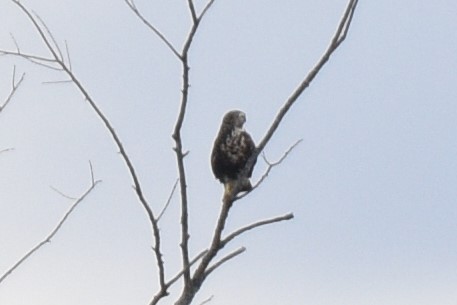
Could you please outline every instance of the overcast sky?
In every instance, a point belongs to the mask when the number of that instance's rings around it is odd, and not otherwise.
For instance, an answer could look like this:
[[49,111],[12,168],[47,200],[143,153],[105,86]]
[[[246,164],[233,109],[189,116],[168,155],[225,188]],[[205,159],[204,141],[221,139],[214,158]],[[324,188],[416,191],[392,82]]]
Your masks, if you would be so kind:
[[[304,140],[280,166],[276,167],[262,186],[233,207],[225,233],[258,220],[293,212],[295,219],[250,232],[229,245],[224,253],[246,245],[248,251],[219,269],[208,280],[195,299],[195,305],[214,295],[211,305],[249,304],[382,305],[457,305],[457,2],[453,0],[419,1],[360,1],[348,38],[292,109],[265,150],[267,159],[274,162],[298,139]],[[0,101],[10,92],[13,64],[18,73],[26,72],[25,81],[8,107],[0,115],[0,149],[15,148],[0,155],[0,275],[50,232],[72,203],[51,188],[77,197],[90,186],[89,159],[101,184],[84,200],[52,242],[37,253],[0,285],[0,305],[120,305],[147,304],[158,288],[149,222],[131,187],[131,179],[107,130],[72,84],[42,84],[47,81],[64,80],[63,75],[15,58],[0,57]],[[223,187],[214,179],[209,166],[210,150],[224,112],[239,108],[247,113],[246,128],[258,142],[286,99],[320,57],[327,46],[347,3],[343,0],[237,0],[227,1],[217,0],[203,22],[190,52],[191,84],[188,109],[183,131],[189,197],[191,256],[208,246],[219,210]],[[73,70],[118,132],[136,168],[153,209],[160,212],[177,177],[171,134],[179,108],[181,77],[180,64],[167,48],[136,19],[123,0],[22,1],[43,18],[60,44],[68,43]],[[186,1],[136,1],[138,8],[180,49],[191,25]],[[11,32],[24,53],[47,54],[30,23],[9,0],[0,1],[0,49],[14,49]],[[161,222],[168,278],[180,270],[179,225],[179,196],[175,196]],[[261,176],[266,166],[260,159],[254,173],[254,181]],[[178,288],[162,304],[173,304]],[[197,5],[200,10],[206,2],[198,0]]]

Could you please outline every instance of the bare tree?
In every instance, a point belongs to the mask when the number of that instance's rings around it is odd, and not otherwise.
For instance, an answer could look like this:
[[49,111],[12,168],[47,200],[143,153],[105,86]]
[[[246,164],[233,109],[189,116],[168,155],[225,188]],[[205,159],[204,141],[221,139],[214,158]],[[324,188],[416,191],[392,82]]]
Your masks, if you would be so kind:
[[[158,304],[168,296],[170,287],[181,281],[183,290],[174,305],[187,305],[192,303],[196,294],[211,273],[225,263],[246,251],[244,247],[233,250],[226,255],[217,259],[219,252],[236,238],[249,231],[263,226],[288,220],[294,217],[292,213],[257,221],[229,233],[224,232],[229,213],[235,202],[242,199],[257,189],[274,167],[282,162],[299,142],[291,146],[277,162],[270,162],[265,158],[267,169],[251,191],[239,194],[242,185],[236,184],[230,193],[223,197],[221,208],[212,236],[210,244],[197,255],[191,256],[189,249],[189,205],[187,191],[187,178],[185,168],[185,158],[187,153],[183,146],[182,135],[183,124],[189,100],[190,78],[189,52],[193,45],[196,34],[203,25],[205,17],[215,4],[215,0],[209,0],[200,11],[197,10],[193,0],[187,0],[187,6],[191,20],[191,26],[180,51],[151,21],[146,18],[133,0],[124,0],[128,7],[152,34],[161,40],[181,65],[182,77],[180,106],[172,135],[175,144],[174,149],[179,177],[171,193],[170,198],[179,183],[181,213],[180,217],[181,241],[181,271],[171,278],[166,277],[166,267],[162,253],[162,236],[160,230],[159,221],[164,211],[168,206],[170,199],[160,213],[154,212],[143,191],[143,185],[137,174],[137,170],[114,127],[92,96],[73,71],[67,44],[63,47],[58,44],[51,31],[41,18],[18,0],[11,0],[29,21],[49,54],[45,55],[23,52],[15,40],[16,50],[0,50],[0,55],[14,56],[46,68],[59,71],[66,76],[65,82],[70,82],[77,88],[102,123],[117,148],[131,178],[138,201],[146,213],[151,229],[151,234],[154,242],[153,249],[158,270],[157,274],[159,287],[150,301],[150,305]],[[305,76],[280,109],[255,151],[244,170],[245,174],[265,148],[288,112],[323,67],[345,39],[352,21],[358,0],[349,0],[347,6],[328,47],[310,72]],[[56,227],[45,239],[28,253],[1,278],[0,282],[26,259],[54,236],[73,209],[97,184],[92,175],[91,185],[87,191],[77,199],[75,203]],[[22,81],[17,82],[13,81],[12,96]],[[10,99],[9,97],[0,110],[6,106]]]

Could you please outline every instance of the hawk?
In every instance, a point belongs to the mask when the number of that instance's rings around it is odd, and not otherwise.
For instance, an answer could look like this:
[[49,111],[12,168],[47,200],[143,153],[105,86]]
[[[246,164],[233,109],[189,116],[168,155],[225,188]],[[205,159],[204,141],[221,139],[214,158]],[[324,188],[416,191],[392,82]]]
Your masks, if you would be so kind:
[[226,194],[230,193],[236,183],[240,183],[239,188],[240,192],[252,190],[252,186],[249,179],[251,176],[256,159],[250,168],[245,171],[245,176],[241,176],[247,162],[255,151],[255,144],[251,137],[242,127],[246,121],[246,116],[244,112],[237,110],[232,110],[225,114],[218,134],[215,140],[211,156],[211,160],[212,170],[215,176],[220,182],[224,184]]

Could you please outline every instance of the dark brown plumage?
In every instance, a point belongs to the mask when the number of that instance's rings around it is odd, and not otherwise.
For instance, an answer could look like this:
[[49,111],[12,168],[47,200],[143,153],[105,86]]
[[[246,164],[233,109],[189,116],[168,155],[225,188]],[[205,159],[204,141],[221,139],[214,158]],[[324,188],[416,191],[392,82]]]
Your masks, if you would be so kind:
[[218,135],[215,140],[211,156],[211,163],[213,172],[215,176],[220,182],[224,184],[226,192],[231,191],[234,182],[241,182],[239,191],[248,191],[252,189],[249,179],[251,176],[255,162],[247,171],[247,175],[243,178],[241,175],[249,158],[251,157],[255,150],[255,144],[251,137],[242,127],[246,121],[246,116],[244,112],[237,110],[229,111],[224,117]]

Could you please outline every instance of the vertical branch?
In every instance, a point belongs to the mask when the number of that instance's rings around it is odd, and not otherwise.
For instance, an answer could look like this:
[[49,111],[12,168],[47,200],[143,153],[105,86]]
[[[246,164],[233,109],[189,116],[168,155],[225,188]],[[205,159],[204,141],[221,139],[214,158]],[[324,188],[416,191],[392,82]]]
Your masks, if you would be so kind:
[[195,8],[193,1],[194,0],[188,0],[188,5],[191,15],[193,23],[197,23],[198,21],[198,20],[196,13]]
[[208,266],[220,250],[222,232],[225,226],[228,215],[233,202],[233,198],[229,198],[229,196],[224,197],[224,198],[221,210],[213,236],[210,248],[208,250],[197,267],[192,277],[192,285],[185,289],[178,300],[174,305],[187,305],[191,303],[195,295],[198,291],[202,285],[207,275],[206,270]]
[[197,17],[194,5],[192,0],[188,0],[188,4],[193,22],[193,24],[184,44],[183,49],[179,57],[182,65],[182,94],[179,112],[172,137],[175,142],[175,149],[180,182],[181,206],[181,243],[182,261],[184,273],[183,275],[184,283],[184,292],[188,290],[191,284],[191,278],[190,274],[188,242],[190,237],[189,233],[188,214],[188,209],[187,186],[184,162],[184,159],[188,152],[183,153],[183,145],[181,135],[181,130],[183,125],[187,107],[189,95],[190,79],[189,73],[190,69],[188,55],[194,38],[204,14],[214,1],[211,0],[200,16],[201,17]]
[[[192,26],[186,39],[181,53],[179,53],[162,33],[141,14],[132,0],[123,0],[137,16],[159,39],[163,41],[174,55],[180,60],[182,67],[182,85],[181,89],[182,95],[178,115],[172,136],[175,142],[174,150],[176,154],[177,165],[178,169],[181,201],[181,242],[180,244],[182,256],[184,287],[183,293],[190,289],[191,284],[189,250],[188,246],[190,235],[189,236],[188,211],[187,183],[184,159],[188,152],[184,152],[181,132],[184,122],[189,96],[190,78],[189,73],[190,69],[188,56],[191,45],[200,23],[204,16],[216,0],[209,0],[198,17],[193,0],[187,0],[188,7],[191,15],[192,22]],[[156,304],[160,299],[159,295],[156,295],[150,304]]]
[[186,173],[185,175],[184,159],[187,153],[183,153],[183,147],[181,135],[181,131],[183,124],[188,101],[189,83],[188,48],[183,51],[181,56],[183,76],[182,77],[182,95],[180,108],[173,135],[176,145],[174,149],[176,153],[179,176],[180,183],[181,205],[181,246],[183,269],[185,270],[183,276],[185,285],[183,286],[188,287],[190,283],[189,257],[188,246],[189,235],[188,226],[188,209],[187,190]]

